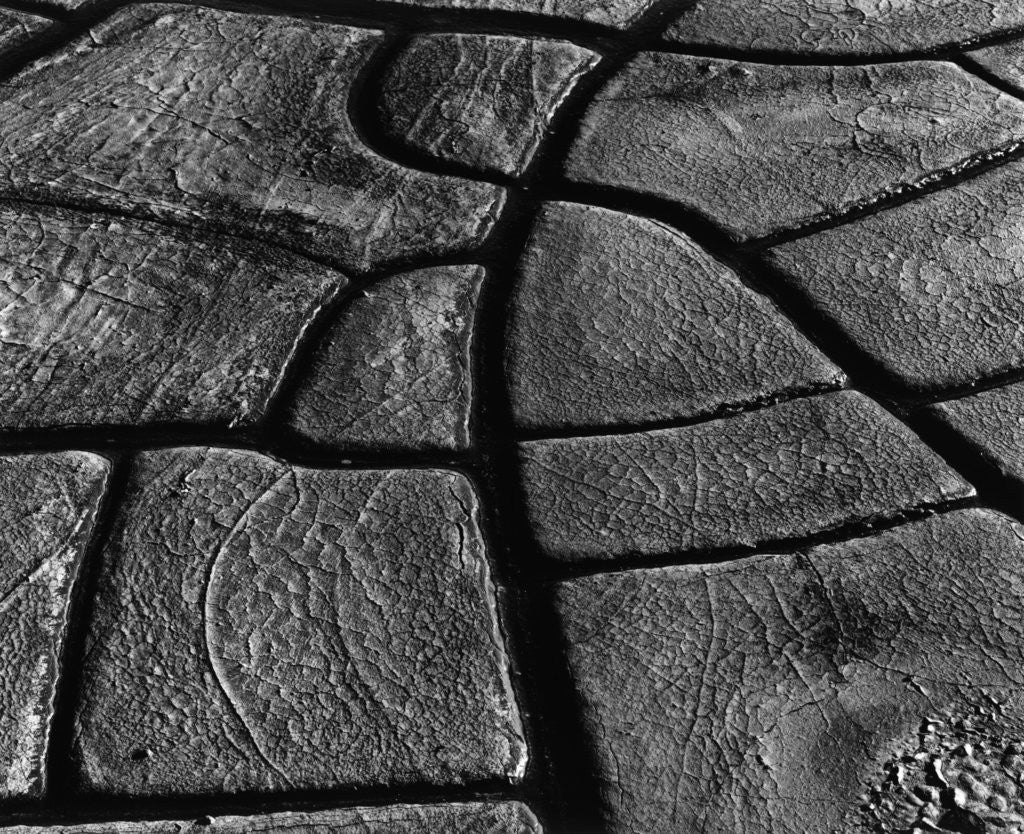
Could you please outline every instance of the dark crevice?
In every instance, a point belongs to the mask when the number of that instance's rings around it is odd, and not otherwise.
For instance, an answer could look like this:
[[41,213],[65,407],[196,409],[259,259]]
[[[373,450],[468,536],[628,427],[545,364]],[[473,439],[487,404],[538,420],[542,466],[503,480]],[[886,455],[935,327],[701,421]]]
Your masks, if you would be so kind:
[[503,617],[530,741],[531,761],[523,787],[531,806],[551,833],[595,834],[603,829],[601,799],[593,750],[584,736],[578,700],[571,685],[558,616],[544,578],[543,560],[530,532],[522,499],[512,419],[503,365],[506,316],[519,260],[547,185],[560,177],[563,162],[583,112],[594,95],[635,52],[656,43],[675,1],[657,4],[635,27],[606,49],[602,58],[578,81],[553,116],[544,139],[518,183],[520,187],[510,189],[506,208],[486,244],[473,257],[489,270],[481,294],[477,322],[474,382],[477,398],[474,426],[475,446],[479,454],[483,499],[496,578],[507,602]]
[[984,448],[967,439],[940,417],[926,409],[917,409],[900,412],[901,419],[932,448],[941,454],[948,464],[975,487],[980,503],[1003,512],[1024,523],[1024,487],[1001,471],[998,465]]
[[441,176],[450,176],[507,187],[515,187],[515,179],[498,172],[484,170],[475,166],[436,156],[413,146],[400,137],[393,136],[385,130],[378,108],[383,100],[383,84],[389,69],[411,42],[410,34],[391,32],[368,62],[351,88],[349,117],[363,143],[376,153],[404,167]]
[[462,469],[474,463],[472,452],[437,450],[431,451],[369,450],[358,447],[337,446],[315,443],[281,426],[232,428],[181,423],[146,426],[89,426],[0,432],[0,454],[35,453],[74,450],[109,455],[122,451],[136,453],[155,450],[196,446],[244,450],[262,453],[290,465],[312,468],[360,468],[383,469],[440,467]]
[[397,786],[385,789],[373,788],[345,788],[321,790],[296,790],[271,793],[246,792],[212,795],[177,795],[173,797],[146,797],[104,796],[82,793],[55,795],[40,803],[17,802],[8,804],[0,813],[0,825],[27,823],[40,826],[90,822],[157,820],[195,820],[204,816],[255,815],[293,811],[337,810],[352,807],[374,807],[402,804],[432,804],[481,801],[504,801],[523,798],[519,790],[503,781],[488,781],[447,787],[424,785]]
[[1024,89],[1023,89],[993,72],[969,55],[960,55],[953,59],[964,71],[976,76],[989,85],[996,88],[1005,93],[1018,99],[1024,99]]
[[934,48],[943,52],[960,52],[968,50],[975,50],[991,46],[995,46],[1009,43],[1024,37],[1024,26],[1014,26],[980,35],[957,42],[950,42]]
[[656,219],[717,240],[719,248],[727,247],[744,252],[757,252],[847,224],[920,199],[926,196],[955,186],[1024,157],[1024,138],[972,156],[953,166],[932,173],[912,183],[896,186],[844,209],[759,238],[743,238],[722,227],[700,210],[669,198],[621,187],[565,181],[554,182],[545,189],[545,198],[592,204]]
[[765,249],[844,225],[920,199],[926,196],[955,186],[1024,157],[1024,138],[973,155],[955,165],[933,172],[914,182],[900,185],[886,190],[877,196],[858,202],[840,211],[812,220],[797,227],[747,241],[748,249]]
[[536,199],[579,203],[631,214],[669,225],[699,241],[709,241],[712,249],[719,252],[728,251],[738,257],[749,256],[777,246],[833,229],[921,199],[927,196],[956,186],[1024,158],[1024,139],[973,156],[956,166],[938,171],[913,184],[891,190],[839,212],[760,238],[741,238],[719,224],[701,210],[671,198],[643,192],[624,187],[570,181],[563,178],[559,171],[534,191]]
[[[986,834],[987,828],[986,822],[979,816],[973,812],[966,809],[954,806],[945,811],[936,823],[938,828],[943,831],[954,832],[961,834]],[[952,789],[948,789],[948,793],[952,794]]]
[[[453,176],[513,189],[518,186],[532,191],[551,182],[553,177],[539,179],[534,173],[545,166],[554,178],[560,178],[562,161],[585,108],[598,90],[636,53],[653,45],[674,11],[679,12],[680,0],[661,0],[631,29],[597,41],[579,37],[579,32],[587,26],[568,21],[549,36],[573,42],[596,53],[599,60],[590,70],[579,77],[568,95],[564,98],[524,174],[517,178],[432,155],[386,132],[377,113],[385,74],[388,68],[407,46],[414,35],[434,31],[457,34],[468,30],[423,27],[419,15],[406,15],[406,26],[390,26],[386,40],[364,67],[357,82],[351,88],[350,118],[364,144],[379,155],[405,167],[442,176]],[[559,160],[556,165],[546,165],[540,157]],[[515,32],[524,36],[530,36],[529,32]]]
[[[519,787],[522,799],[538,817],[549,834],[576,832],[593,834],[599,830],[597,820],[589,815],[583,821],[575,809],[565,809],[574,796],[567,788],[559,766],[570,754],[587,775],[595,772],[578,726],[579,712],[569,693],[566,658],[557,648],[560,629],[547,593],[536,582],[536,576],[524,577],[520,553],[509,543],[507,531],[492,502],[495,491],[494,473],[481,466],[474,483],[481,495],[481,530],[487,545],[488,560],[497,598],[501,631],[511,663],[511,678],[529,752],[527,772]],[[590,789],[583,797],[584,805],[592,805],[594,793]]]
[[941,421],[926,410],[909,407],[905,401],[878,399],[879,405],[887,410],[893,418],[906,426],[948,466],[975,489],[977,501],[982,505],[1002,511],[1015,518],[1021,518],[1020,508],[1014,508],[1012,492],[1008,494],[1005,479],[997,478],[998,484],[993,481],[994,470],[979,461],[977,454],[969,450],[970,444],[956,433],[941,425]]
[[1024,368],[1015,368],[988,376],[980,377],[962,385],[941,389],[930,389],[924,392],[910,394],[901,400],[908,407],[928,405],[944,402],[953,401],[1024,382]]
[[486,425],[482,407],[482,397],[496,381],[487,378],[480,354],[482,341],[489,325],[488,297],[496,278],[486,269],[477,302],[471,332],[469,373],[471,391],[470,434],[476,472],[470,476],[480,499],[479,521],[498,609],[498,622],[509,663],[510,676],[527,746],[527,770],[520,784],[523,799],[544,825],[550,820],[544,794],[546,778],[552,771],[549,739],[541,722],[550,710],[543,690],[537,686],[536,667],[544,654],[538,620],[532,613],[535,603],[520,581],[514,553],[510,552],[493,503],[493,487],[485,456],[481,449],[481,437]]
[[66,44],[77,34],[75,30],[58,21],[54,20],[51,24],[38,33],[31,36],[22,44],[4,49],[0,55],[0,83],[7,81],[29,64],[47,55]]
[[670,429],[681,429],[766,410],[781,405],[815,397],[845,389],[841,384],[822,384],[798,389],[779,392],[770,396],[734,404],[725,404],[711,411],[683,418],[672,418],[624,423],[537,429],[518,429],[516,435],[517,441],[526,442],[540,440],[576,439],[581,438],[630,435]]
[[378,113],[384,79],[390,67],[409,44],[410,38],[405,34],[389,32],[384,41],[366,62],[350,86],[349,99],[349,119],[362,143],[376,154],[403,167],[439,176],[452,176],[477,182],[506,186],[515,184],[511,178],[498,174],[492,174],[452,160],[446,160],[418,150],[399,139],[391,136],[385,131]]
[[88,630],[101,566],[102,550],[126,487],[128,466],[123,456],[118,453],[108,455],[110,469],[101,499],[93,520],[92,530],[73,586],[54,702],[54,713],[47,746],[45,804],[58,807],[72,804],[71,797],[77,790],[77,776],[73,766],[74,720],[79,702]]
[[8,10],[23,13],[56,21],[66,17],[66,11],[42,0],[4,0],[0,5],[0,11]]
[[957,62],[964,51],[1016,40],[1024,33],[1024,28],[1019,28],[990,37],[958,42],[954,41],[919,49],[896,51],[886,53],[870,52],[821,53],[739,47],[675,40],[667,40],[652,51],[702,58],[781,66],[835,67],[844,66],[879,66],[927,61],[950,61]]
[[20,48],[5,51],[0,58],[0,84],[5,83],[37,61],[49,57],[73,42],[103,20],[107,15],[104,10],[96,8],[88,8],[72,13],[44,3],[29,3],[28,6],[39,6],[38,11],[27,7],[22,10],[37,14],[44,13],[56,22]]
[[898,377],[845,333],[842,328],[819,310],[811,297],[798,289],[785,274],[755,255],[744,255],[730,260],[728,252],[722,252],[722,258],[733,268],[748,287],[765,295],[774,302],[791,324],[848,376],[850,386],[885,404],[902,400],[908,391]]
[[546,182],[539,183],[533,195],[539,200],[557,202],[571,202],[634,215],[668,225],[692,237],[713,240],[716,249],[742,249],[746,248],[725,230],[716,224],[706,215],[673,199],[614,186],[576,182],[564,179],[556,175]]
[[[567,664],[559,645],[557,618],[536,566],[539,554],[533,544],[522,506],[508,409],[505,401],[501,343],[507,299],[509,267],[494,261],[483,287],[477,321],[477,347],[474,388],[478,391],[474,428],[481,457],[481,483],[489,551],[505,601],[502,613],[530,747],[530,759],[525,786],[530,804],[549,832],[599,832],[596,784],[592,783],[594,771],[579,723],[579,714],[568,687]],[[518,205],[503,231],[503,240],[521,237],[529,215]],[[509,252],[508,264],[515,264],[515,252]]]
[[876,516],[827,528],[810,535],[766,539],[750,545],[707,549],[695,549],[654,554],[617,556],[612,558],[563,562],[551,559],[545,567],[545,581],[552,582],[589,576],[668,567],[720,564],[754,556],[786,555],[821,545],[835,545],[873,536],[929,517],[981,506],[979,498],[966,498],[918,505],[895,513]]
[[974,155],[953,166],[932,173],[913,183],[898,186],[837,212],[758,238],[743,238],[721,226],[699,209],[671,198],[623,187],[570,181],[564,178],[561,171],[556,172],[531,193],[538,199],[581,203],[632,214],[668,224],[695,238],[714,241],[714,248],[743,254],[754,253],[839,227],[921,199],[927,196],[956,186],[1024,158],[1024,138]]
[[[346,4],[346,13],[375,18],[390,28],[424,31],[507,34],[525,37],[568,40],[583,44],[615,44],[629,35],[627,31],[585,20],[531,12],[497,9],[441,8],[410,4],[370,0],[350,0]],[[286,12],[291,6],[290,0],[275,0]],[[303,0],[311,5],[317,5],[316,0]]]

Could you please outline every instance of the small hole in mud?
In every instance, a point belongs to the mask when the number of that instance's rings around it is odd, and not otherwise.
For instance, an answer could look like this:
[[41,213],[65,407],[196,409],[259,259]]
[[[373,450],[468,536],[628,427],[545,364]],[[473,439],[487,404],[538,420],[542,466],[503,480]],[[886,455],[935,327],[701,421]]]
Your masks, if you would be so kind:
[[152,755],[152,751],[147,748],[137,748],[131,752],[130,757],[133,762],[142,762],[148,760]]
[[938,821],[937,825],[942,831],[956,832],[960,834],[986,834],[986,822],[976,814],[965,809],[955,808],[945,812]]

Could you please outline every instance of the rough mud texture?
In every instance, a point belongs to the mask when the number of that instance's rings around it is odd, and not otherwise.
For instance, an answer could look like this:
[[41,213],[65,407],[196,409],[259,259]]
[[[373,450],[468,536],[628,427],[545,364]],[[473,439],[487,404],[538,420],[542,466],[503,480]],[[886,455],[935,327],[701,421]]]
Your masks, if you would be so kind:
[[104,489],[108,468],[105,458],[78,452],[57,453],[0,457],[0,540],[3,554],[0,560],[0,632],[3,636],[3,649],[0,653],[0,798],[35,796],[43,790],[47,747],[72,588]]
[[315,470],[288,466],[252,452],[196,448],[144,453],[138,459],[105,554],[96,613],[86,651],[84,695],[77,721],[77,745],[82,777],[92,789],[123,794],[202,793],[418,783],[449,785],[490,778],[516,780],[523,775],[526,752],[511,688],[478,521],[477,496],[464,476],[437,470]]
[[796,291],[806,297],[830,328],[843,332],[883,370],[904,385],[917,390],[937,390],[969,384],[978,379],[1024,367],[1024,320],[1019,313],[1024,302],[1024,263],[1020,242],[1024,229],[1024,163],[1016,162],[907,204],[781,246],[769,252],[769,259]]
[[929,831],[914,822],[980,816],[991,828],[944,827],[959,832],[1019,830],[1018,746],[1024,731],[1024,703],[1020,698],[1022,651],[1019,595],[1024,589],[1024,528],[989,510],[950,513],[870,537],[787,555],[759,556],[728,564],[644,570],[569,581],[557,589],[572,671],[582,703],[587,734],[596,756],[605,817],[611,832],[736,832]]
[[260,418],[298,341],[322,304],[347,283],[343,275],[280,249],[225,236],[198,235],[154,224],[41,207],[0,208],[0,428],[37,428],[95,424],[131,426],[156,423],[245,424]]
[[606,425],[693,417],[802,390],[841,386],[844,375],[801,336],[770,302],[746,288],[729,268],[715,261],[690,238],[666,226],[644,218],[578,204],[554,203],[543,206],[517,271],[507,337],[507,371],[515,422],[532,429]]
[[952,400],[938,403],[928,409],[935,417],[958,433],[1006,478],[1024,488],[1024,383],[1017,383]]
[[383,36],[376,31],[297,18],[260,16],[174,5],[140,5],[117,12],[69,46],[28,67],[0,87],[0,196],[28,197],[132,212],[273,240],[351,268],[366,268],[417,256],[451,254],[470,248],[487,234],[504,196],[500,187],[415,171],[383,158],[363,143],[348,115],[350,86]]
[[910,509],[968,496],[974,491],[905,427],[861,394],[846,392],[799,400],[730,418],[687,427],[621,435],[534,441],[520,445],[523,488],[529,518],[542,551],[562,560],[594,559],[756,545],[764,541],[812,534],[858,521],[896,516]]
[[434,157],[508,175],[521,175],[541,142],[554,113],[582,75],[596,63],[598,55],[573,43],[503,36],[438,34],[416,37],[390,66],[382,85],[379,112],[383,130],[391,138]]
[[106,0],[14,0],[0,15],[0,540],[0,832],[496,834],[1024,834],[1024,222],[1024,6],[1009,0],[218,0],[172,5]]
[[1024,26],[1024,8],[1014,0],[766,0],[697,0],[667,31],[666,38],[694,47],[722,47],[755,52],[765,51],[826,56],[862,55],[880,58],[970,42],[978,38],[1003,34]]
[[303,438],[342,448],[392,450],[464,449],[470,444],[469,428],[472,398],[471,348],[477,300],[485,273],[481,267],[461,266],[429,269],[397,275],[374,284],[359,296],[339,315],[308,367],[303,384],[296,393],[289,423]]
[[711,220],[736,238],[760,237],[848,210],[1024,139],[1024,105],[950,63],[927,61],[860,66],[781,66],[647,52],[634,59],[595,96],[568,157],[566,171],[571,180],[621,188],[670,200]]
[[249,832],[292,832],[296,834],[452,834],[542,834],[542,829],[533,814],[523,804],[512,802],[471,803],[354,808],[336,811],[312,812],[286,812],[260,816],[219,816],[193,820],[142,822],[122,822],[55,826],[44,829],[26,826],[0,827],[1,834],[40,834],[41,830],[53,834],[245,834]]

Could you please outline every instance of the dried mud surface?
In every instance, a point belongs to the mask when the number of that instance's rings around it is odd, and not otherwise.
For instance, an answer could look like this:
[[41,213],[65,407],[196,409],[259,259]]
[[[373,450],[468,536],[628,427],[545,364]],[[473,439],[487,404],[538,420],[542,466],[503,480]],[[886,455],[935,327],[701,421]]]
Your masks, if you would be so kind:
[[373,834],[835,834],[1024,834],[1024,48],[1024,11],[1011,0],[294,0],[145,3],[117,0],[9,0],[0,11],[0,740],[0,832],[90,834],[291,832]]

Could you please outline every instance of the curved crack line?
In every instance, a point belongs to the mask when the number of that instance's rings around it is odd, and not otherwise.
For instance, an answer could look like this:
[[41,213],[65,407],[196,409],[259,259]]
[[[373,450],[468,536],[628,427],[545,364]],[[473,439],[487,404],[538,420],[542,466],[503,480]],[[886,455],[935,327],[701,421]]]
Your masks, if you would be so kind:
[[252,500],[228,531],[210,560],[209,566],[206,573],[200,605],[200,612],[205,656],[209,664],[213,678],[228,708],[238,721],[252,747],[267,766],[282,779],[285,785],[290,788],[296,787],[291,778],[274,762],[258,740],[254,731],[243,715],[240,707],[229,691],[230,687],[223,674],[219,664],[213,655],[210,622],[210,590],[215,570],[220,559],[227,550],[228,546],[249,519],[250,515],[266,498],[272,494],[288,479],[295,479],[294,469],[288,468],[271,483],[259,496]]
[[[475,183],[506,188],[515,185],[515,178],[506,175],[478,170],[471,165],[436,157],[428,152],[421,152],[402,140],[388,135],[376,115],[382,84],[387,72],[398,60],[411,43],[410,36],[387,31],[357,71],[349,84],[346,115],[356,138],[371,153],[403,169],[436,177],[454,178]],[[492,223],[490,228],[483,233],[481,240],[485,242],[496,224]]]
[[[744,240],[740,244],[751,250],[764,250],[846,225],[923,199],[933,194],[950,189],[1024,158],[1024,139],[1016,139],[991,149],[975,152],[953,165],[926,174],[910,182],[895,184],[873,195],[854,202],[834,212],[826,212],[800,221],[792,227],[765,235]],[[703,215],[698,209],[692,210]]]

